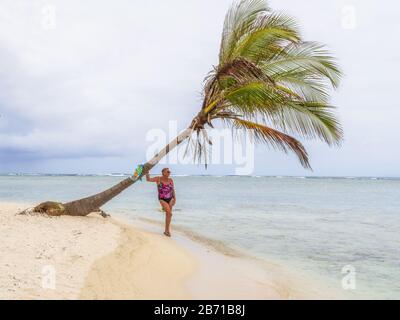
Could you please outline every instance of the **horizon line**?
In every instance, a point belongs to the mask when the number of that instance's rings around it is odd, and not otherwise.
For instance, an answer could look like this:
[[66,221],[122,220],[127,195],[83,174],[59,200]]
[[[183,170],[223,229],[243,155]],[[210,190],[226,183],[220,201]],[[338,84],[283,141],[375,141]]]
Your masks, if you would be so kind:
[[[400,179],[400,176],[377,176],[355,175],[278,175],[261,175],[263,174],[255,175],[246,175],[224,174],[171,174],[172,177],[200,177],[204,176],[217,177],[253,177],[290,178],[345,178],[349,179],[366,178],[389,179]],[[110,173],[47,173],[25,172],[13,172],[1,173],[0,171],[0,176],[107,176],[116,177],[133,176],[129,173],[118,172]],[[157,175],[155,174],[149,174],[152,175]]]

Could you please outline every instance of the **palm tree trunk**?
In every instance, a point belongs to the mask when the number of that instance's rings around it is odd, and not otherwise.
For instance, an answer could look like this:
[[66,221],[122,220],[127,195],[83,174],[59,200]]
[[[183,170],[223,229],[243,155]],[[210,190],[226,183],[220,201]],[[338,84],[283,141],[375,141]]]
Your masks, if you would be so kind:
[[[139,177],[130,176],[132,177],[127,178],[110,188],[97,194],[84,198],[63,204],[58,202],[47,201],[40,204],[32,209],[27,209],[19,213],[21,214],[25,214],[33,212],[45,213],[54,216],[66,215],[77,216],[85,216],[92,212],[101,211],[99,208],[139,180]],[[163,157],[189,137],[200,121],[198,115],[192,122],[191,126],[181,133],[149,161],[145,164],[142,172],[142,176],[150,172],[150,171]]]
[[[83,216],[100,209],[100,207],[112,199],[139,180],[139,177],[135,178],[132,176],[122,181],[110,188],[97,194],[84,198],[63,204],[64,211],[63,215]],[[188,128],[174,139],[148,162],[144,166],[143,175],[147,174],[161,159],[182,142],[191,135],[193,129]]]

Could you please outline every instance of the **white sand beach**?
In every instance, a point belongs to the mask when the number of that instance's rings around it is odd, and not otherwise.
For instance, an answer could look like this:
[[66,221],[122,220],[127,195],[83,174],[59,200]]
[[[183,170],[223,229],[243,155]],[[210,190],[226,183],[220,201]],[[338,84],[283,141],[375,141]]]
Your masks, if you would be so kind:
[[[0,203],[0,232],[1,236],[0,247],[0,299],[74,299],[78,297],[81,289],[84,285],[87,273],[95,261],[103,256],[112,252],[117,247],[121,231],[117,226],[99,216],[77,217],[56,217],[17,215],[15,214],[32,205],[28,204]],[[51,278],[46,278],[54,272],[55,278],[55,289],[52,288]],[[45,279],[49,279],[50,283]]]
[[0,257],[0,299],[272,299],[333,298],[334,296],[324,293],[301,278],[295,276],[277,264],[253,261],[242,257],[227,256],[175,232],[172,239],[164,237],[155,226],[141,227],[133,226],[120,219],[110,218],[105,219],[93,213],[87,217],[56,217],[15,215],[31,204],[0,203]]

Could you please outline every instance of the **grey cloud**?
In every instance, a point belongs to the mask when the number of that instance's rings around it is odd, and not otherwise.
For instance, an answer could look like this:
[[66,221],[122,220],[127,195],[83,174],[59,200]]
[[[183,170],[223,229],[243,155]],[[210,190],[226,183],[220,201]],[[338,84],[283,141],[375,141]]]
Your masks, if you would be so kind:
[[[217,61],[222,22],[231,0],[113,1],[18,1],[4,0],[0,5],[0,145],[1,171],[52,170],[61,172],[86,170],[128,171],[132,162],[144,159],[146,145],[145,136],[148,129],[168,127],[168,120],[178,120],[180,127],[184,127],[199,108],[202,79]],[[270,0],[271,6],[297,17],[306,39],[327,43],[332,52],[337,55],[346,75],[340,90],[333,95],[333,101],[343,122],[346,139],[342,149],[329,149],[320,143],[304,142],[309,149],[315,174],[399,175],[400,152],[396,148],[400,131],[396,122],[400,115],[396,97],[398,81],[394,71],[400,68],[397,46],[392,36],[400,31],[397,15],[399,6],[394,0],[383,5],[376,0],[330,1],[309,0],[305,3],[292,0]],[[256,174],[311,174],[302,169],[293,158],[259,147],[257,151]],[[349,4],[355,6],[357,17],[356,29],[347,30],[342,27],[342,8]],[[56,11],[56,25],[48,30],[43,27],[43,9],[45,5],[53,5]],[[191,167],[175,167],[180,173],[203,172],[203,168]],[[229,173],[230,168],[211,168],[209,172]]]

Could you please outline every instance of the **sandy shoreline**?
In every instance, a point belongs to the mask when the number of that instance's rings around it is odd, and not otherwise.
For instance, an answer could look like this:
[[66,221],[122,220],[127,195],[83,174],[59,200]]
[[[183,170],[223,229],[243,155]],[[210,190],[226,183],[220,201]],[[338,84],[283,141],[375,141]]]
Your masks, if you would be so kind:
[[20,216],[14,214],[30,204],[0,203],[0,232],[2,239],[0,243],[0,299],[273,299],[332,298],[313,287],[310,283],[292,275],[276,264],[264,262],[260,263],[239,257],[225,256],[176,232],[171,240],[160,234],[159,226],[144,225],[139,228],[121,219],[109,218],[105,219],[95,214],[85,217],[66,217]]
[[177,245],[173,240],[159,234],[154,234],[140,230],[112,218],[112,223],[121,227],[121,235],[119,245],[114,251],[95,262],[87,275],[85,285],[81,291],[79,298],[84,299],[185,299],[189,298],[183,285],[186,279],[195,272],[197,266],[196,262],[188,252]]

